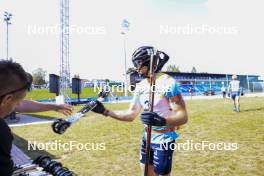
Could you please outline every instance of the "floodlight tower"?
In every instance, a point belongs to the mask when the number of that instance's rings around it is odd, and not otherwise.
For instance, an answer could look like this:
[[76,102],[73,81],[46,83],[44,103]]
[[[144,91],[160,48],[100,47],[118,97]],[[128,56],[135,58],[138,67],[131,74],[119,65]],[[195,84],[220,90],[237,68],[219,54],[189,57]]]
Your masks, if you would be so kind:
[[126,34],[129,30],[130,22],[128,20],[124,19],[121,24],[122,29],[121,34],[122,36],[123,34],[123,40],[124,56],[124,63],[125,69],[124,67],[125,71],[124,69],[125,80],[124,82],[125,84],[125,96],[128,96],[128,90],[127,85],[128,87],[127,72],[127,58],[126,43]]
[[12,14],[8,12],[4,12],[4,20],[6,23],[6,59],[10,58],[9,57],[9,25],[11,25],[11,22],[10,21],[12,17]]
[[60,95],[64,95],[63,96],[65,99],[69,97],[67,91],[68,87],[69,89],[70,81],[70,75],[69,56],[69,0],[60,0]]

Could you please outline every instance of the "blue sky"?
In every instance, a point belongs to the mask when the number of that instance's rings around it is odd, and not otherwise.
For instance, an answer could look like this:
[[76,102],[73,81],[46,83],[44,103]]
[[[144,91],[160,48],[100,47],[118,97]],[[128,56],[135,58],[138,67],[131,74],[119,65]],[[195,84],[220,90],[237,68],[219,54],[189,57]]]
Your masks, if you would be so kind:
[[[144,45],[152,45],[168,53],[171,58],[168,64],[177,64],[182,71],[190,71],[194,65],[198,71],[218,73],[257,74],[264,75],[263,66],[263,58],[264,24],[260,17],[264,15],[261,0],[246,0],[242,1],[234,0],[216,0],[212,1],[202,0],[137,0],[91,1],[71,0],[70,5],[70,22],[74,29],[81,29],[88,28],[88,34],[74,31],[71,36],[70,45],[70,61],[72,74],[79,74],[83,78],[107,78],[119,80],[123,80],[124,64],[123,39],[120,34],[121,28],[121,21],[125,18],[129,20],[131,26],[126,38],[127,48],[128,67],[132,66],[130,61],[132,52],[138,47]],[[21,1],[9,0],[0,0],[0,12],[9,11],[13,13],[12,25],[10,27],[10,55],[30,72],[36,68],[40,67],[51,73],[59,73],[59,35],[51,32],[34,34],[32,28],[44,29],[51,28],[59,24],[59,1],[49,0],[25,0]],[[0,25],[0,57],[5,57],[5,27],[3,21]],[[204,31],[200,33],[190,32],[190,28],[197,29],[203,27],[214,29],[222,29],[226,31],[221,33]],[[171,29],[167,34],[163,29],[164,28]]]

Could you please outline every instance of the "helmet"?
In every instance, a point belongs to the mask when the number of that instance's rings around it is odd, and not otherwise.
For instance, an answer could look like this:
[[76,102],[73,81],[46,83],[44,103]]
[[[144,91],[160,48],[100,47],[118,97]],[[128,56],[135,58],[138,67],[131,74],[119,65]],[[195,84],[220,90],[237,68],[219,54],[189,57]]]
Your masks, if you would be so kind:
[[[143,66],[147,66],[149,71],[150,67],[150,61],[151,53],[155,52],[154,51],[154,47],[150,46],[141,46],[143,47],[139,47],[133,54],[132,57],[132,61],[135,67],[138,69],[142,68]],[[167,61],[169,60],[169,56],[163,52],[162,51],[158,51],[156,55],[154,57],[158,58],[157,59],[157,66],[155,70],[155,73],[159,72]]]

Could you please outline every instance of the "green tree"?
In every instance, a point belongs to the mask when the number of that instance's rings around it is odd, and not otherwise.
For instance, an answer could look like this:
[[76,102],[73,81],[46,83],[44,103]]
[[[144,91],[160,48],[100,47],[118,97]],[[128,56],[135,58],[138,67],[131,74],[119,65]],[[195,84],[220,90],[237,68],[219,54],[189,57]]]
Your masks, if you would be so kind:
[[76,74],[72,77],[75,78],[79,78],[80,80],[80,78],[79,74]]
[[179,66],[173,65],[168,65],[166,69],[167,72],[180,72]]
[[105,79],[105,82],[108,83],[111,81],[109,79]]
[[45,79],[46,75],[47,72],[41,68],[38,68],[32,72],[33,82],[33,84],[37,85],[41,85],[46,84],[46,83]]

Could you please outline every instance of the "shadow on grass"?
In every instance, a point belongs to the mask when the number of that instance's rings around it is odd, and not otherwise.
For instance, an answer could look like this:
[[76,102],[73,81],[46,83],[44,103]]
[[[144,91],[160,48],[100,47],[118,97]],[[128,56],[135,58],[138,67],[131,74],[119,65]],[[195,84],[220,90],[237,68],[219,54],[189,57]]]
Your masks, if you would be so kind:
[[259,111],[264,110],[264,107],[258,107],[260,108],[249,109],[243,110],[241,111],[246,112]]
[[48,156],[52,158],[53,159],[55,159],[55,156],[51,154],[46,151],[37,149],[35,150],[28,150],[28,141],[15,134],[13,134],[14,138],[14,139],[13,143],[27,155],[33,160],[37,158],[37,157],[41,155],[44,156]]
[[53,120],[57,119],[59,117],[55,116],[42,115],[36,114],[29,114],[23,113],[23,115],[31,116],[34,117],[42,119]]

